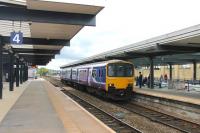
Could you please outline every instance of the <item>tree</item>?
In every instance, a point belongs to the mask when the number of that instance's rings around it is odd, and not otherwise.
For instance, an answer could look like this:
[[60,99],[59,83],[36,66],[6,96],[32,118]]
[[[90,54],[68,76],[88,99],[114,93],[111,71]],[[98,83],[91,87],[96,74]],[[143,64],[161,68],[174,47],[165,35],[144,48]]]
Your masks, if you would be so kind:
[[44,76],[48,73],[48,69],[44,68],[40,68],[37,70],[37,74],[40,74],[40,76]]

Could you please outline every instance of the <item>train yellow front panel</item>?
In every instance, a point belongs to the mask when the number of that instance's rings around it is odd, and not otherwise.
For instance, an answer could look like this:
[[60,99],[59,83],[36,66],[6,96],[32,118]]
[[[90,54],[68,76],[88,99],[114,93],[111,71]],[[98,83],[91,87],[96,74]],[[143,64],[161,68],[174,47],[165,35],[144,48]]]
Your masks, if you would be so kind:
[[107,77],[106,82],[106,88],[108,91],[108,86],[114,84],[114,87],[117,89],[124,89],[128,87],[128,84],[133,84],[133,77]]

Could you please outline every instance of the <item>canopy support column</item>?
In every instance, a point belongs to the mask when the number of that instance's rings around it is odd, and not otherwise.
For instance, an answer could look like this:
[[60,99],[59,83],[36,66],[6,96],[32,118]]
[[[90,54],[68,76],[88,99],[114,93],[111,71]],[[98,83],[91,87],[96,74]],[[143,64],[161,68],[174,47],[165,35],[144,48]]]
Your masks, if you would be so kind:
[[24,63],[24,83],[26,80],[26,70],[27,68],[26,63]]
[[3,74],[2,75],[3,71],[3,58],[2,60],[3,52],[3,44],[2,37],[0,34],[0,99],[2,99],[3,93],[3,85],[2,76]]
[[150,62],[150,88],[153,89],[154,87],[154,66],[153,57],[151,57],[149,58]]
[[196,61],[194,61],[193,64],[193,80],[196,80],[196,75],[197,71],[196,67],[197,65]]
[[27,81],[26,80],[27,74],[27,66],[25,62],[24,64],[24,73],[23,82]]
[[23,74],[23,69],[22,62],[20,62],[20,84],[24,83],[23,82],[23,75],[22,72]]
[[13,55],[14,54],[10,53],[10,57],[9,68],[9,90],[12,91],[14,90],[13,81],[13,75],[14,77],[13,70],[13,65],[14,67],[13,63],[14,57],[13,59]]
[[26,82],[28,79],[28,62],[26,65]]
[[16,58],[16,87],[19,87],[19,60],[20,59]]
[[171,81],[172,79],[172,64],[169,64],[169,77]]

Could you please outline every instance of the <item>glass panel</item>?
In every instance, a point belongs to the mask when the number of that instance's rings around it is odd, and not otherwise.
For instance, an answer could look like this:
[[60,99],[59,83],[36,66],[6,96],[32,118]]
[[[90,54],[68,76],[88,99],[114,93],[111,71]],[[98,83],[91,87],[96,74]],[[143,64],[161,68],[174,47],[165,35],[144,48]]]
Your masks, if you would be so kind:
[[133,74],[133,65],[124,63],[118,63],[116,64],[109,64],[108,67],[108,76],[111,77],[131,77]]

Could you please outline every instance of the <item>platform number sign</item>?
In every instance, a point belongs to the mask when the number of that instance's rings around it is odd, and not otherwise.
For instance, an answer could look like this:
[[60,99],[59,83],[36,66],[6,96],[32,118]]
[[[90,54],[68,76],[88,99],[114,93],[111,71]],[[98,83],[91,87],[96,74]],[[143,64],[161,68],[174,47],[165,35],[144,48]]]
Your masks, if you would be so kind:
[[13,44],[22,44],[23,42],[23,33],[21,32],[11,32],[10,35],[10,43]]

